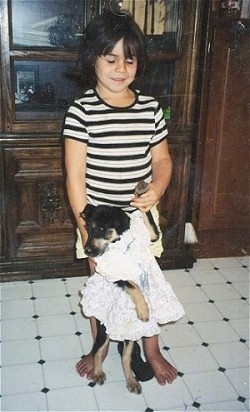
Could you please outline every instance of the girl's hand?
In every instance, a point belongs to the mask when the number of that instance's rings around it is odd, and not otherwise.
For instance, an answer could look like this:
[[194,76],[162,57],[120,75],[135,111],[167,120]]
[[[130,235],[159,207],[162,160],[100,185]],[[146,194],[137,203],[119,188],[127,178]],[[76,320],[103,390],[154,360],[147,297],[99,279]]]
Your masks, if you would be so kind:
[[143,212],[148,212],[159,200],[159,195],[156,187],[157,186],[150,182],[148,191],[138,197],[134,196],[131,201],[130,204],[131,206],[135,207]]

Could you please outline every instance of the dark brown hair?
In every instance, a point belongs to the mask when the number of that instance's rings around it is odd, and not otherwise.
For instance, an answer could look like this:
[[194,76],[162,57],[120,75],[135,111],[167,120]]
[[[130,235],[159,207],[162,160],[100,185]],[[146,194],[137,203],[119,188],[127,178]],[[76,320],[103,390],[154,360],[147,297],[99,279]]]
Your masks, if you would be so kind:
[[124,44],[124,54],[126,58],[131,58],[135,56],[137,59],[137,78],[141,75],[145,67],[147,60],[147,52],[144,35],[136,22],[128,11],[120,11],[115,13],[111,10],[107,10],[99,15],[88,24],[84,32],[80,55],[80,59],[78,69],[81,80],[81,83],[84,88],[89,87],[95,87],[96,85],[95,64],[98,57],[109,54],[113,49],[119,40],[123,38]]

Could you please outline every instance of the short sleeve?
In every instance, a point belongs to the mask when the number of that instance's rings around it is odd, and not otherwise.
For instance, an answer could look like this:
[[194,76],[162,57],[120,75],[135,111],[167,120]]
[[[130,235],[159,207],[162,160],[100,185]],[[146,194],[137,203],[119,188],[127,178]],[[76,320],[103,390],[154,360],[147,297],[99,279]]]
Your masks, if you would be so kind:
[[63,127],[62,136],[64,138],[69,138],[87,143],[89,138],[87,128],[87,119],[84,107],[79,100],[76,100],[69,108],[66,114]]
[[168,131],[165,119],[164,118],[163,111],[159,103],[159,102],[156,101],[155,114],[155,133],[152,137],[150,144],[151,147],[156,145],[158,144],[166,138],[168,134]]

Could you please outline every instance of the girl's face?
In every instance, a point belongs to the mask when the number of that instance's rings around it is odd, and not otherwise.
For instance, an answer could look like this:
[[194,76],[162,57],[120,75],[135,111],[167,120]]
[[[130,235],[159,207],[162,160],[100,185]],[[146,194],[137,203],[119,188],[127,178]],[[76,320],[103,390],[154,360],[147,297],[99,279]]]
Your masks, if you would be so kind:
[[125,91],[129,86],[135,79],[136,74],[137,70],[137,59],[135,56],[132,58],[125,58],[124,53],[123,42],[123,38],[116,43],[116,44],[112,51],[108,55],[103,55],[97,58],[95,66],[95,71],[97,79],[97,87],[99,90],[105,90],[112,93],[119,93]]

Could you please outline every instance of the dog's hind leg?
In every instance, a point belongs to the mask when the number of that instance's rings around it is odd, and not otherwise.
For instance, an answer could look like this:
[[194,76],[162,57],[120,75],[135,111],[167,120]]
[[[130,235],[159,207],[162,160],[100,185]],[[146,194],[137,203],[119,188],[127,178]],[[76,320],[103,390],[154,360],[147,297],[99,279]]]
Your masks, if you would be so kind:
[[129,391],[133,393],[140,394],[142,390],[141,386],[134,376],[133,377],[131,366],[131,360],[134,343],[135,342],[129,341],[125,341],[124,344],[123,352],[122,357],[122,365],[124,373],[126,380],[126,384]]
[[132,300],[135,305],[135,309],[138,317],[140,320],[145,322],[149,320],[149,308],[147,303],[141,290],[138,285],[134,282],[129,280],[130,281],[126,281],[120,280],[115,282],[118,286],[124,288],[126,291],[130,296]]
[[106,376],[104,372],[102,367],[103,359],[103,353],[106,346],[108,345],[109,339],[108,335],[106,333],[106,329],[104,325],[100,324],[100,320],[96,320],[97,328],[97,334],[95,342],[92,351],[94,363],[94,368],[93,381],[101,385],[103,385],[106,379]]

